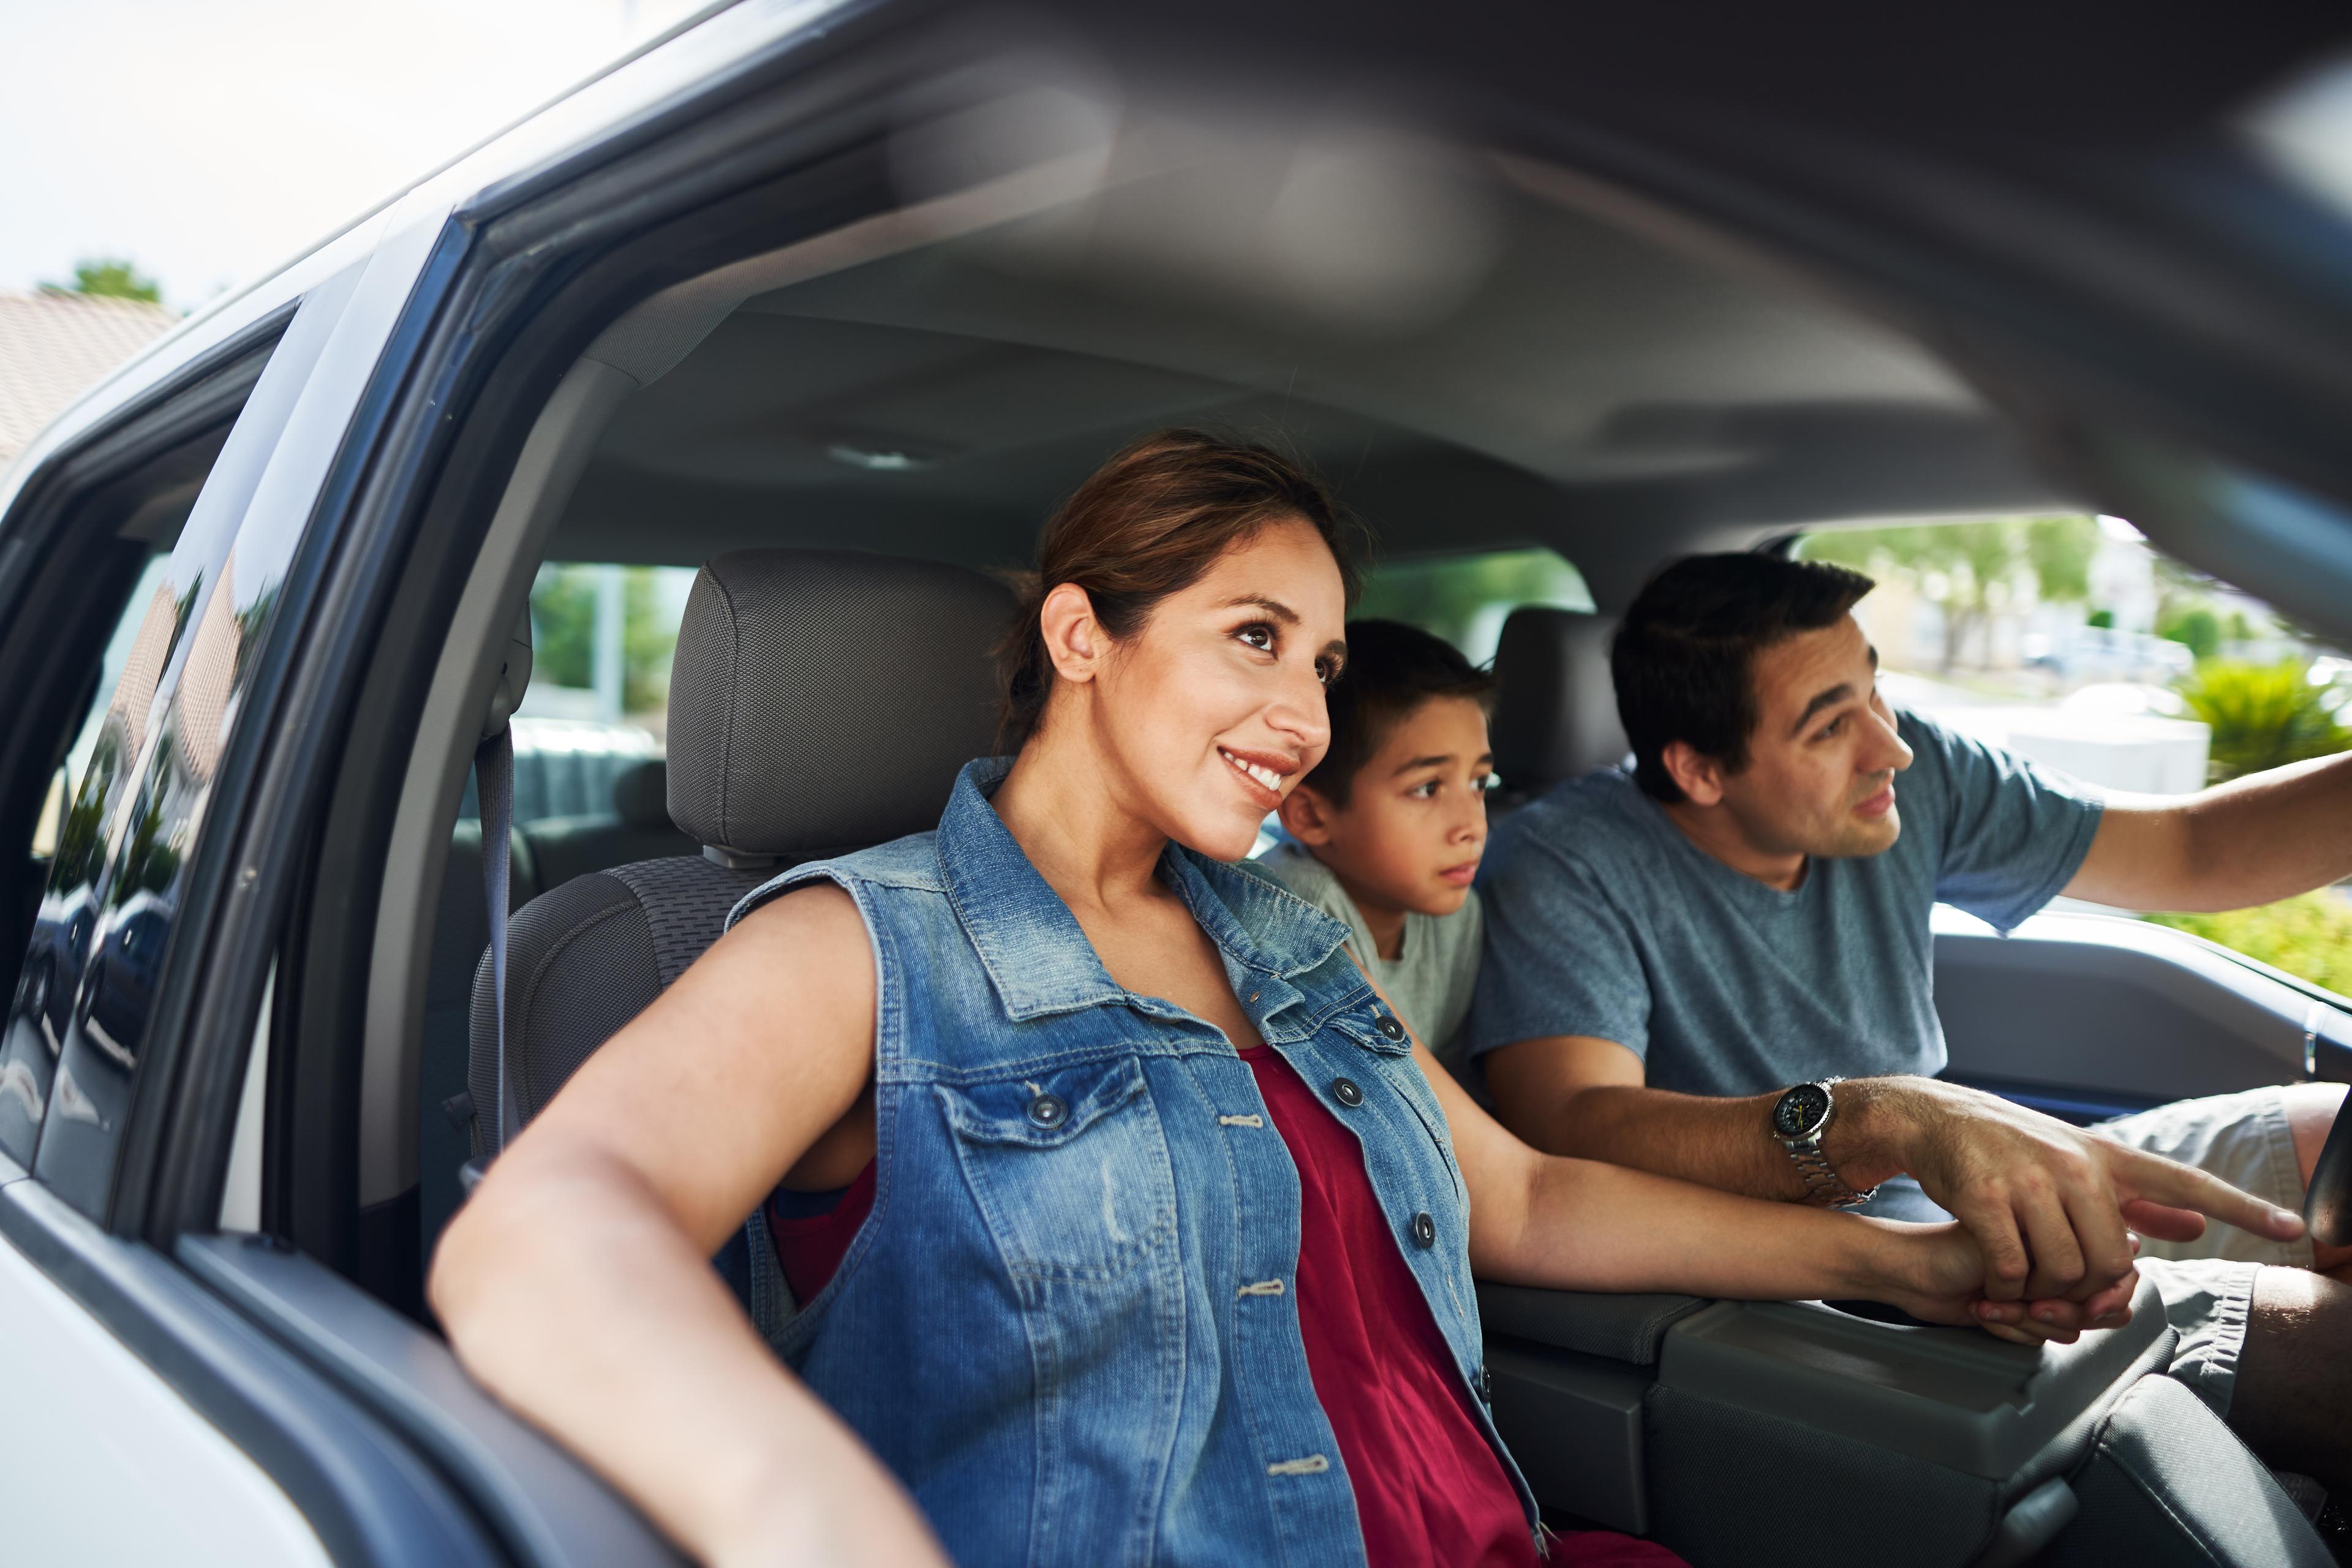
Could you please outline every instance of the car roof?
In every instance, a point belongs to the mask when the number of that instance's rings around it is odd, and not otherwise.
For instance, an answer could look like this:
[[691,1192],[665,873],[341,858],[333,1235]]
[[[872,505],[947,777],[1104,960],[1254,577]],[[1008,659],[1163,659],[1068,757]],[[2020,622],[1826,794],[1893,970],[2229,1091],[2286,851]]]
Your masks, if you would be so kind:
[[[1457,331],[1568,343],[1577,353],[1503,355],[1522,379],[1475,400],[1438,353],[1362,366],[1350,396],[1302,399],[1222,360],[1213,376],[1134,321],[1055,342],[1013,278],[964,317],[903,258],[748,305],[664,397],[628,411],[603,458],[615,461],[736,354],[733,384],[705,389],[756,414],[766,388],[740,371],[759,342],[792,347],[818,378],[886,342],[911,365],[994,347],[1059,369],[1115,417],[1047,432],[997,465],[993,528],[966,529],[939,552],[994,560],[1101,436],[1185,395],[1244,425],[1288,419],[1319,463],[1353,461],[1365,494],[1430,499],[1380,521],[1405,547],[1570,538],[1588,572],[1618,585],[1664,552],[1822,518],[2031,507],[2096,493],[2114,463],[2059,450],[2080,407],[2230,443],[2321,491],[2352,489],[2337,420],[2352,363],[2352,279],[2315,258],[2312,205],[2245,149],[2244,106],[2317,66],[2352,30],[2341,8],[2168,7],[2119,31],[2104,7],[2071,3],[1948,19],[1731,7],[1633,13],[1489,2],[1432,16],[1423,5],[1203,2],[1176,16],[1073,0],[978,22],[929,0],[867,5],[715,5],[436,172],[290,267],[191,320],[58,422],[30,459],[410,224],[482,218],[712,82],[819,35],[961,38],[971,50],[1048,57],[1140,102],[1287,104],[1307,120],[1404,122],[1459,146],[1507,150],[1510,222],[1573,230],[1585,286],[1649,335],[1623,353],[1586,352],[1610,322],[1572,320],[1578,295],[1537,278],[1480,296]],[[1499,500],[1476,521],[1444,515],[1468,478]],[[785,453],[839,497],[882,489]],[[719,516],[728,467],[739,450],[699,475]],[[773,500],[776,483],[733,484],[736,501]]]

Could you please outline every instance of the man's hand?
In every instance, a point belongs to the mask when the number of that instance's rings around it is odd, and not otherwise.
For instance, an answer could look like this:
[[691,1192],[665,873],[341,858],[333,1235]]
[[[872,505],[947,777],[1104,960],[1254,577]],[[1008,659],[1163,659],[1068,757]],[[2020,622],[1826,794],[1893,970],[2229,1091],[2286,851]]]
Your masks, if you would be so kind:
[[1985,1272],[1984,1257],[1965,1227],[1956,1223],[1928,1226],[1872,1221],[1885,1228],[1887,1279],[1876,1294],[1924,1321],[1958,1325],[1974,1324],[1997,1336],[2018,1343],[2074,1342],[2083,1331],[2118,1328],[2131,1320],[2130,1301],[2139,1279],[2135,1269],[2073,1300],[1993,1302],[1979,1294]]
[[[1843,1144],[1834,1124],[1825,1151],[1850,1183],[1861,1187],[1904,1171],[1966,1228],[1983,1256],[1982,1293],[1992,1303],[2057,1299],[2084,1302],[2129,1275],[2135,1248],[2126,1227],[2160,1240],[2194,1240],[2209,1215],[2269,1239],[2291,1242],[2303,1233],[2301,1217],[2240,1191],[2204,1172],[2115,1143],[1995,1096],[1930,1079],[1864,1079],[1852,1086],[1857,1104]],[[1839,1087],[1843,1112],[1850,1086]]]

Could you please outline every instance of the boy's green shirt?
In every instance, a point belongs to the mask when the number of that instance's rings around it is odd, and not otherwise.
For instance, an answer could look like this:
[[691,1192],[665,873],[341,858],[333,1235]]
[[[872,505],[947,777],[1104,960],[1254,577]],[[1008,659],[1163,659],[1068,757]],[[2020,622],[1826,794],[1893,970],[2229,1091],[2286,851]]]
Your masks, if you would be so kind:
[[1478,974],[1484,917],[1477,892],[1471,891],[1462,908],[1447,917],[1407,912],[1400,958],[1391,961],[1381,959],[1366,921],[1332,871],[1298,844],[1285,842],[1267,851],[1257,862],[1301,899],[1345,923],[1352,933],[1349,946],[1391,1004],[1449,1070],[1459,1071],[1461,1058],[1454,1038],[1470,1005]]

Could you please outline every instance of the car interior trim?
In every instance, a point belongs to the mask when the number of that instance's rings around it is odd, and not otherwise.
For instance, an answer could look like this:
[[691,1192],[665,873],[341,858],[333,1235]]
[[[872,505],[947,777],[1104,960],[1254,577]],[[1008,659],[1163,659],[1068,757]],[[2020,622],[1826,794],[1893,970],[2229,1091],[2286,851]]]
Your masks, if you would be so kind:
[[493,1568],[503,1561],[472,1514],[419,1458],[352,1407],[340,1392],[184,1270],[144,1244],[108,1236],[36,1181],[21,1180],[0,1188],[0,1237],[73,1297],[278,1482],[339,1564],[434,1562],[453,1568]]
[[307,1256],[257,1236],[182,1237],[174,1251],[180,1261],[402,1432],[462,1488],[519,1562],[556,1563],[605,1561],[682,1564],[684,1560],[650,1523],[537,1429],[508,1411],[467,1375],[445,1343]]

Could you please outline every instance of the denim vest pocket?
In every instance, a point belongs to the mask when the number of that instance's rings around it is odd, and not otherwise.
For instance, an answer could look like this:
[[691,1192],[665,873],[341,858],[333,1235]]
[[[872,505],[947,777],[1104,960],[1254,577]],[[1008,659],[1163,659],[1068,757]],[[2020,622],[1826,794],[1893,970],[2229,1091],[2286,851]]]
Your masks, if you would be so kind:
[[973,1196],[1013,1274],[1025,1279],[1116,1279],[1153,1247],[1172,1243],[1175,1221],[1174,1181],[1168,1146],[1139,1058],[1129,1056],[1003,1081],[933,1086],[955,1136],[957,1155]]

